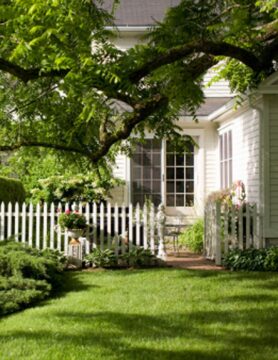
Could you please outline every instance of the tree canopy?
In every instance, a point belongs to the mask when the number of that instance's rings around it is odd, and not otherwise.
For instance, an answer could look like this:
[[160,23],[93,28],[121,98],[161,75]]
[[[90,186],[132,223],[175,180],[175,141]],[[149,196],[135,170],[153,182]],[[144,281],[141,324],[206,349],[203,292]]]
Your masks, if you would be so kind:
[[147,128],[158,137],[167,137],[182,142],[176,123],[180,111],[185,108],[193,115],[204,99],[201,83],[202,77],[209,68],[221,62],[222,66],[219,75],[229,80],[233,90],[242,92],[257,85],[261,80],[275,71],[278,52],[278,26],[276,1],[240,0],[182,0],[179,6],[169,9],[164,21],[158,24],[149,34],[145,45],[137,45],[125,52],[118,49],[111,40],[112,35],[105,27],[113,24],[113,16],[102,10],[102,0],[1,0],[0,11],[0,34],[1,38],[0,59],[0,151],[10,151],[22,148],[45,148],[54,149],[73,157],[84,157],[93,165],[114,157],[117,151],[127,149],[126,139],[130,139],[132,134],[142,135]]

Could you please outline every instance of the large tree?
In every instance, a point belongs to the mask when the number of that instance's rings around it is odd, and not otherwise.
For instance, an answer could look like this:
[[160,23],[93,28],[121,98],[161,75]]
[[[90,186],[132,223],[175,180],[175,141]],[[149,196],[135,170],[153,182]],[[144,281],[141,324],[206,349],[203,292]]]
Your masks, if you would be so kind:
[[113,23],[112,17],[101,9],[101,0],[1,0],[0,13],[0,34],[1,38],[0,59],[0,104],[0,151],[7,151],[27,147],[41,147],[55,149],[66,154],[83,157],[93,164],[114,156],[117,151],[124,148],[132,133],[143,134],[145,129],[151,130],[159,137],[178,138],[176,120],[181,109],[185,108],[193,114],[203,100],[201,85],[202,77],[207,70],[220,62],[221,66],[220,75],[229,79],[233,89],[243,92],[248,88],[256,86],[262,79],[275,71],[278,52],[278,25],[276,1],[238,0],[182,0],[179,6],[169,10],[164,21],[151,32],[146,45],[135,46],[124,53],[111,44],[110,35],[105,29],[105,25]]

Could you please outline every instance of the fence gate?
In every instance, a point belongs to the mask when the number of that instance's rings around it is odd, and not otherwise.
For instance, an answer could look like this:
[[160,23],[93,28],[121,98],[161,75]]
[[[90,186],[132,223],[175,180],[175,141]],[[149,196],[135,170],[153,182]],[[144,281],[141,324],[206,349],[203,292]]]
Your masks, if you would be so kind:
[[263,248],[262,233],[262,222],[258,213],[256,204],[244,204],[243,206],[239,207],[235,205],[230,206],[224,205],[219,202],[210,202],[206,204],[205,211],[204,251],[207,258],[214,260],[217,265],[221,265],[223,254],[227,253],[229,249],[235,248],[246,249],[251,247],[258,248]]

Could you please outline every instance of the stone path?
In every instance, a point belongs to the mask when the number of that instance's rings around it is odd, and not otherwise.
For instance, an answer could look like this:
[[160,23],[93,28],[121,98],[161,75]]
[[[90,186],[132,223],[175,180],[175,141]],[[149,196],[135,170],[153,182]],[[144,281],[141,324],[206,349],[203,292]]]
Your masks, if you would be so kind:
[[180,252],[179,254],[175,253],[171,253],[168,255],[166,260],[167,264],[176,268],[184,269],[197,270],[225,270],[222,266],[218,266],[212,261],[205,259],[203,256],[190,253],[186,252]]

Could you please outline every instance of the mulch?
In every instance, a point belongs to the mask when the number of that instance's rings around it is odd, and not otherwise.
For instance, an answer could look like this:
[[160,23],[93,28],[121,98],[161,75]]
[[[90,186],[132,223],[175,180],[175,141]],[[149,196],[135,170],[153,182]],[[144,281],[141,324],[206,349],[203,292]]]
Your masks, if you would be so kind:
[[216,270],[221,271],[225,270],[225,268],[221,266],[217,266],[214,261],[209,260],[205,258],[201,255],[194,254],[187,252],[184,252],[180,253],[174,253],[167,255],[167,257],[166,261],[167,265],[171,266],[175,268],[185,269],[196,270],[211,270],[215,271]]

